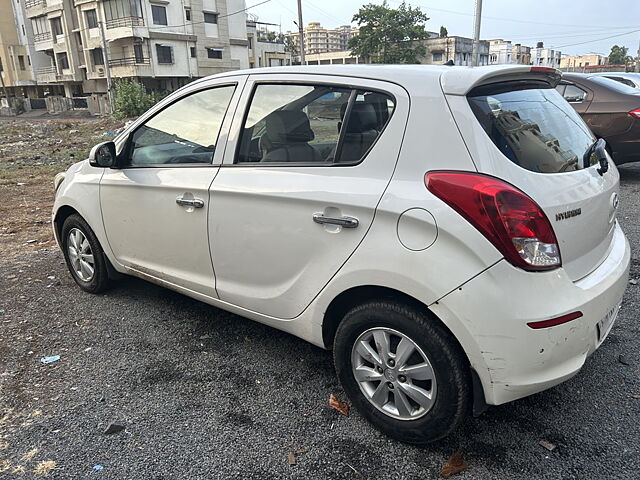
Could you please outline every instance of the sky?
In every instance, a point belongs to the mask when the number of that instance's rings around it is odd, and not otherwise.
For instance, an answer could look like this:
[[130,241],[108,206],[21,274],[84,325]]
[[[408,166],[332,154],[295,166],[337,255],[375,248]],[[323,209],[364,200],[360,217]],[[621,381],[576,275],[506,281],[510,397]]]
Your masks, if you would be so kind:
[[[481,39],[499,38],[535,47],[537,41],[544,41],[544,46],[561,50],[564,54],[577,55],[589,53],[609,54],[612,46],[616,44],[628,47],[630,56],[636,56],[640,40],[640,0],[483,0]],[[441,25],[446,27],[449,34],[472,37],[475,0],[409,0],[408,4],[419,7],[431,18],[426,24],[427,30],[438,32]],[[305,25],[312,21],[318,21],[328,28],[351,23],[351,19],[363,3],[382,3],[382,0],[357,0],[302,0],[303,20]],[[282,32],[298,29],[292,21],[297,20],[297,0],[270,0],[247,11],[257,15],[259,21],[279,24]],[[397,7],[401,0],[388,0],[390,7]],[[246,0],[247,7],[265,0]]]

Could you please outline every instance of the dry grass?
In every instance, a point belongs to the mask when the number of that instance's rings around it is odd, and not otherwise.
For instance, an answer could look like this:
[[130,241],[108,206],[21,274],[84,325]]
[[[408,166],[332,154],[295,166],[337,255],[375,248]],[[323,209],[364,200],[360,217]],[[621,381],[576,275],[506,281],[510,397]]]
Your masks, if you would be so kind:
[[66,170],[70,165],[87,157],[91,147],[95,144],[114,137],[102,135],[122,126],[124,122],[108,118],[104,119],[50,120],[33,122],[19,121],[0,121],[0,250],[6,255],[14,256],[32,250],[51,247],[54,243],[50,221],[50,216],[53,199],[53,178],[56,173]]

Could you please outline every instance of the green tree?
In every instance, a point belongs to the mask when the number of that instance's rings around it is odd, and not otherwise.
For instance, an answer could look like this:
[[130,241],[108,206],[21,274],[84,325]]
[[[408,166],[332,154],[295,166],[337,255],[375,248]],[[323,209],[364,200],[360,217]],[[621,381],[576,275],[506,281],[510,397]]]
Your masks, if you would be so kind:
[[286,52],[290,53],[292,56],[296,56],[298,54],[298,50],[297,45],[293,38],[290,36],[284,36],[283,40],[285,51]]
[[430,19],[417,7],[413,8],[404,2],[396,9],[390,8],[385,0],[381,5],[371,4],[364,5],[353,17],[353,21],[357,23],[359,28],[359,34],[349,39],[349,46],[354,56],[359,56],[376,63],[394,64],[403,63],[419,63],[418,57],[425,55],[426,51],[420,40],[430,38],[425,28],[425,22]]
[[633,61],[632,57],[628,56],[628,48],[623,46],[614,45],[611,49],[611,52],[609,56],[609,64],[618,65],[625,65],[631,61]]
[[440,37],[447,37],[448,35],[448,31],[446,27],[442,26],[440,27],[440,31],[439,33]]

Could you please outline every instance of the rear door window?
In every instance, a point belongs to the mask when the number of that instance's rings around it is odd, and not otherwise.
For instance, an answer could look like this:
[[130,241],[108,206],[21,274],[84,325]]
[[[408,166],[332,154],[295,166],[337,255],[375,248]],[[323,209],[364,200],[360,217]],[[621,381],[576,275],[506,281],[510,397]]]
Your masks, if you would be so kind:
[[363,158],[379,136],[393,111],[393,100],[388,94],[329,85],[285,84],[257,84],[244,123],[235,164],[253,163],[265,166],[284,163],[307,164],[356,164]]
[[512,85],[507,83],[476,88],[469,95],[469,102],[473,112],[487,134],[495,145],[509,160],[525,169],[540,173],[555,173],[575,171],[590,166],[583,164],[583,156],[595,139],[590,131],[576,111],[570,106],[554,88],[544,88],[540,85]]

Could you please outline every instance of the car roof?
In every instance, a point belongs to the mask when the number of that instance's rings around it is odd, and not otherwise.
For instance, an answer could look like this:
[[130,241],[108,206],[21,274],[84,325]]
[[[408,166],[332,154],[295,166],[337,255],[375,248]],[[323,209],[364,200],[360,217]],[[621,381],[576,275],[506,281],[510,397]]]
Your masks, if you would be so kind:
[[[398,84],[410,90],[424,89],[425,81],[441,82],[443,93],[457,95],[465,95],[475,86],[493,77],[517,74],[529,74],[533,71],[530,65],[502,65],[475,67],[434,65],[397,65],[375,64],[360,64],[356,65],[319,65],[268,67],[231,71],[203,78],[199,82],[227,76],[240,75],[281,74],[295,74],[334,75],[355,77],[386,81]],[[553,69],[543,69],[538,73],[552,75],[557,75],[557,71]]]

